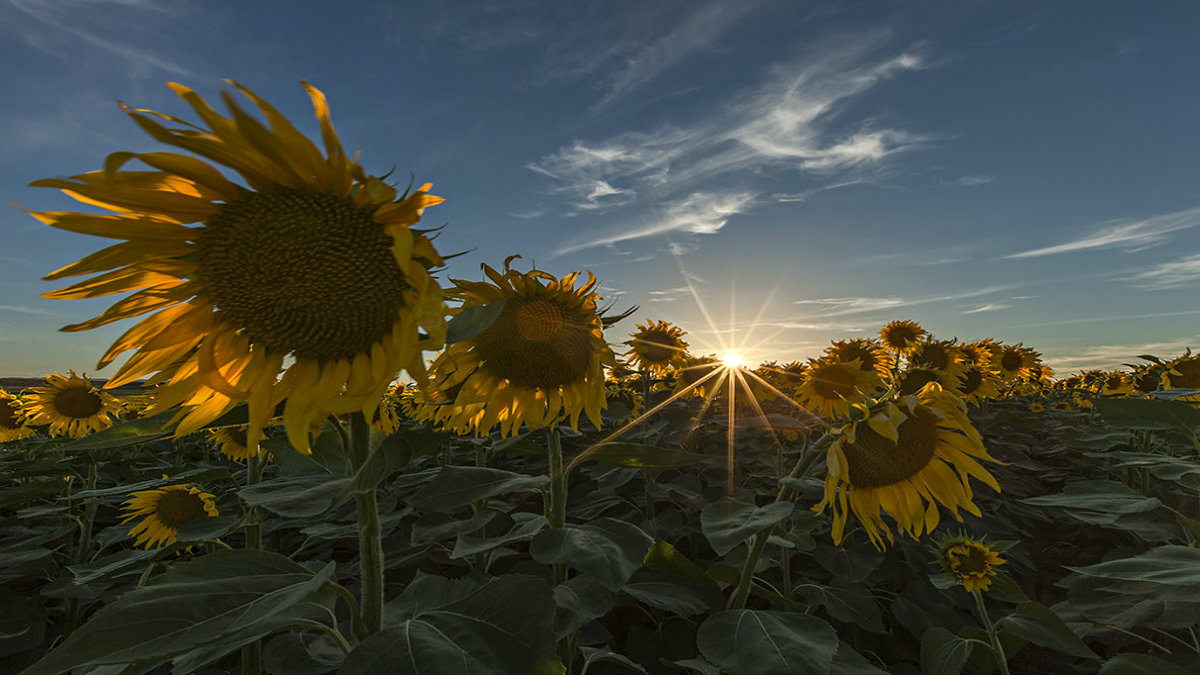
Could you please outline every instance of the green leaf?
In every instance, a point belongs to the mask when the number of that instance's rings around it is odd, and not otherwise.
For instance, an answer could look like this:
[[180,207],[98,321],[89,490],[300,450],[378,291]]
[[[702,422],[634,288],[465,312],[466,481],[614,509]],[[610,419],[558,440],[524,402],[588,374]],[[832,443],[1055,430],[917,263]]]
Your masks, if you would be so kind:
[[140,443],[146,443],[170,437],[174,433],[172,428],[166,428],[177,412],[176,410],[169,410],[154,416],[120,423],[95,433],[60,445],[56,449],[68,453],[77,453],[88,451],[123,448]]
[[460,535],[450,556],[451,559],[459,559],[515,543],[529,541],[539,532],[546,527],[548,520],[543,516],[537,515],[517,524],[507,533],[498,537],[484,538],[475,537],[464,534]]
[[1161,502],[1155,498],[1145,496],[1120,482],[1108,480],[1085,480],[1068,484],[1060,494],[1020,499],[1022,503],[1038,506],[1064,507],[1068,514],[1085,523],[1097,525],[1113,525],[1122,514],[1138,513],[1154,510],[1161,506]]
[[446,435],[421,428],[410,429],[406,428],[384,438],[378,447],[374,450],[356,473],[340,500],[344,501],[358,494],[364,494],[374,489],[390,476],[401,470],[418,457],[439,451],[446,441]]
[[554,587],[553,594],[558,610],[555,616],[555,636],[560,639],[570,636],[590,621],[605,616],[613,609],[617,596],[615,592],[606,588],[592,577],[580,575],[573,577]]
[[161,549],[129,549],[102,557],[90,562],[67,566],[74,576],[74,583],[82,585],[101,579],[105,579],[129,573],[136,572],[140,573],[150,562],[159,558],[165,551]]
[[291,632],[278,635],[270,639],[264,646],[262,652],[262,662],[267,672],[273,675],[322,675],[335,669],[343,662],[345,655],[331,638],[323,634],[302,634]]
[[640,602],[678,615],[682,617],[687,617],[706,612],[711,609],[709,602],[691,587],[664,576],[657,578],[647,578],[632,580],[624,586],[621,590]]
[[264,440],[261,446],[271,453],[283,474],[292,474],[321,472],[338,476],[349,475],[352,471],[350,462],[342,445],[341,437],[332,421],[326,420],[320,424],[321,433],[311,442],[311,454],[303,454],[292,447],[286,435],[280,435]]
[[973,643],[960,637],[941,627],[932,627],[923,634],[921,640],[921,672],[933,675],[958,675],[966,664],[974,647]]
[[810,675],[829,672],[839,643],[835,630],[828,623],[814,616],[794,613],[748,610],[729,610],[711,615],[700,627],[697,634],[697,644],[702,655],[708,660],[718,665],[726,672],[750,675],[761,673],[765,675],[783,674]]
[[1145,594],[1166,601],[1200,601],[1200,549],[1183,546],[1169,545],[1156,548],[1138,556],[1115,560],[1084,567],[1067,567],[1072,571],[1088,576],[1116,580],[1116,582],[1103,588],[1118,593]]
[[242,525],[242,520],[240,516],[209,516],[195,519],[183,525],[177,533],[176,540],[182,543],[209,541],[215,540],[232,532]]
[[501,314],[507,302],[507,298],[487,305],[478,305],[461,308],[457,315],[447,322],[446,331],[446,344],[468,340],[475,337],[490,327]]
[[1200,409],[1183,401],[1166,400],[1154,398],[1147,399],[1127,398],[1095,398],[1093,402],[1094,407],[1106,423],[1112,426],[1128,429],[1174,429],[1189,433],[1195,433],[1200,427]]
[[461,600],[437,609],[422,612],[398,626],[388,627],[364,640],[346,658],[340,673],[460,673],[465,674],[518,673],[541,673],[559,675],[566,672],[556,654],[556,643],[551,623],[554,612],[554,601],[549,587],[544,580],[522,575],[510,575],[493,580]]
[[278,477],[245,487],[238,491],[238,495],[249,505],[262,507],[278,515],[293,518],[309,518],[323,514],[336,506],[338,500],[351,480],[349,477],[333,478],[326,474],[308,473],[295,475]]
[[427,514],[412,524],[411,541],[413,546],[421,546],[454,537],[477,530],[484,526],[496,516],[498,512],[491,510],[483,510],[465,519],[457,519],[445,514],[435,513]]
[[407,499],[408,504],[421,511],[449,513],[460,509],[478,500],[514,492],[532,490],[549,481],[546,476],[529,476],[524,474],[483,467],[444,466],[437,475],[420,490]]
[[191,561],[172,565],[165,574],[100,609],[92,618],[25,672],[30,673],[58,673],[89,666],[165,660],[236,634],[254,640],[278,627],[274,620],[305,601],[331,577],[336,565],[332,561],[316,574],[278,554],[241,550],[222,550]]
[[606,648],[599,648],[580,645],[578,649],[584,657],[584,664],[581,672],[588,671],[593,663],[606,661],[618,664],[634,672],[644,674],[647,672],[643,666],[618,653],[612,651]]
[[785,519],[792,513],[795,505],[791,502],[776,502],[760,508],[750,503],[738,502],[727,499],[722,501],[713,503],[704,508],[701,514],[701,527],[710,544],[719,556],[723,556],[744,542],[748,538]]
[[1138,653],[1122,653],[1104,662],[1098,671],[1099,675],[1191,675],[1196,672],[1196,666],[1184,667],[1153,655]]
[[544,564],[566,564],[595,579],[611,590],[619,590],[640,566],[653,540],[639,528],[627,522],[608,518],[602,518],[580,526],[571,525],[542,531],[531,541],[530,554],[533,559]]
[[997,621],[998,628],[1006,629],[1024,640],[1074,656],[1086,658],[1098,658],[1064,622],[1060,617],[1047,607],[1039,603],[1031,601],[1019,604],[1014,613]]
[[708,456],[677,449],[663,448],[646,444],[618,442],[600,445],[588,454],[587,459],[612,463],[624,467],[646,469],[662,469],[692,466],[708,460]]
[[828,586],[806,585],[800,589],[805,598],[812,604],[823,606],[832,618],[852,623],[872,632],[886,632],[878,605],[865,585]]

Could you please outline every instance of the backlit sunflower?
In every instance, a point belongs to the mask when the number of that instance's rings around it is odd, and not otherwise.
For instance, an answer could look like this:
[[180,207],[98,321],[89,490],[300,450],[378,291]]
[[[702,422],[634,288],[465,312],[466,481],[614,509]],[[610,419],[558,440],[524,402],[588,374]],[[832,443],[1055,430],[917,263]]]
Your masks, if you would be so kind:
[[1157,391],[1160,385],[1162,378],[1162,367],[1155,365],[1153,366],[1144,366],[1137,368],[1131,376],[1132,386],[1132,393],[1144,394]]
[[1168,389],[1200,389],[1200,356],[1192,356],[1189,348],[1185,354],[1167,363],[1162,374],[1163,386]]
[[999,349],[994,352],[992,364],[993,368],[1003,380],[1009,381],[1015,378],[1024,376],[1030,373],[1030,369],[1037,365],[1040,354],[1032,349],[1023,347],[1021,342],[1016,345],[1000,345]]
[[989,339],[979,341],[970,343],[965,343],[957,345],[959,353],[967,364],[979,366],[990,366],[992,359],[993,349],[997,346],[995,342]]
[[687,352],[688,344],[682,339],[686,332],[666,321],[654,322],[648,319],[646,325],[636,324],[637,331],[631,334],[631,339],[624,343],[632,347],[625,353],[630,363],[639,369],[660,375],[672,367],[684,365],[688,356]]
[[966,403],[977,406],[983,401],[997,396],[1001,382],[991,369],[977,364],[972,364],[966,366],[958,377],[954,387],[948,389],[959,397]]
[[48,386],[31,388],[24,398],[22,409],[25,424],[32,426],[49,425],[50,436],[66,435],[73,438],[82,437],[112,426],[121,409],[120,404],[113,396],[93,386],[89,379],[78,376],[72,369],[68,377],[57,373],[46,376]]
[[909,364],[898,376],[897,387],[899,395],[904,396],[912,395],[917,393],[931,382],[938,383],[942,388],[953,391],[957,382],[957,378],[960,373]]
[[902,354],[906,354],[910,351],[913,345],[929,333],[916,322],[909,320],[895,320],[882,327],[879,333],[880,340],[887,349]]
[[170,545],[175,542],[179,530],[187,523],[202,517],[214,517],[219,515],[213,496],[194,486],[184,485],[168,485],[159,488],[132,493],[122,507],[127,513],[120,519],[123,524],[139,516],[146,516],[128,532],[129,536],[136,537],[134,546],[143,546],[147,549]]
[[[105,387],[115,387],[156,372],[149,382],[161,383],[148,415],[182,404],[176,436],[192,433],[243,400],[248,401],[252,446],[278,403],[285,401],[284,423],[292,446],[307,453],[309,428],[326,415],[362,411],[368,418],[399,370],[423,374],[421,350],[441,347],[445,329],[442,292],[427,270],[442,263],[428,238],[411,229],[425,208],[444,200],[429,194],[430,184],[402,195],[347,156],[331,124],[324,94],[304,82],[321,128],[324,153],[269,104],[241,85],[229,82],[256,105],[266,124],[244,111],[227,91],[221,95],[232,117],[221,116],[193,91],[174,82],[168,85],[197,112],[207,128],[147,110],[122,108],[152,138],[189,152],[113,153],[102,169],[65,179],[39,180],[33,186],[58,188],[83,203],[108,209],[116,215],[64,212],[33,213],[40,221],[58,228],[122,241],[49,274],[46,279],[101,273],[45,297],[86,298],[133,291],[98,317],[62,329],[77,332],[149,313],[116,341],[98,363],[103,368],[127,350],[136,350]],[[246,185],[231,182],[214,164],[236,172]],[[121,170],[132,159],[153,170]]]
[[854,338],[847,340],[833,341],[831,346],[825,349],[824,355],[833,360],[847,362],[858,360],[862,369],[873,372],[881,378],[888,378],[895,364],[893,358],[882,345],[873,340],[862,338]]
[[958,578],[968,592],[987,591],[997,573],[996,567],[1007,562],[981,538],[979,541],[961,534],[941,541],[938,546],[938,555],[939,561],[945,571]]
[[798,402],[812,412],[825,417],[843,417],[848,416],[851,404],[857,403],[880,387],[882,381],[874,372],[864,369],[857,360],[846,362],[821,358],[810,361],[810,368],[803,381],[796,391]]
[[704,396],[715,387],[721,378],[718,376],[705,380],[703,384],[696,385],[707,376],[723,367],[722,361],[714,355],[697,357],[688,357],[676,371],[676,392],[681,392],[691,388],[699,395]]
[[444,419],[443,426],[461,433],[471,431],[483,436],[498,424],[504,437],[515,433],[523,423],[530,429],[549,426],[566,416],[575,428],[582,411],[599,428],[605,402],[603,366],[615,364],[615,356],[604,340],[601,320],[597,313],[596,278],[589,273],[587,282],[577,288],[578,271],[560,279],[537,269],[523,274],[509,268],[509,258],[502,273],[484,264],[483,269],[493,283],[456,280],[449,293],[462,301],[462,308],[505,302],[494,323],[474,337],[450,344],[431,366],[432,391],[448,393],[458,388],[451,405],[421,405],[418,410],[427,419]]
[[400,421],[400,397],[405,388],[403,384],[395,384],[390,388],[376,408],[371,424],[374,428],[386,434],[393,434],[398,430]]
[[932,383],[913,396],[908,397],[899,404],[888,402],[868,419],[859,419],[844,426],[828,451],[824,499],[812,509],[819,512],[830,506],[834,509],[833,540],[840,545],[848,517],[852,511],[877,549],[894,540],[882,514],[892,517],[899,530],[915,538],[932,531],[940,521],[939,504],[948,508],[960,521],[959,508],[979,516],[969,479],[975,477],[999,492],[998,482],[977,460],[995,461],[983,446],[980,435],[967,418],[963,402]]
[[20,413],[21,399],[10,394],[4,390],[0,390],[0,443],[19,440],[34,436],[36,431],[23,423]]
[[1126,373],[1119,371],[1114,371],[1107,374],[1102,381],[1101,389],[1101,393],[1111,396],[1128,394],[1132,392],[1133,388],[1133,384],[1132,380]]

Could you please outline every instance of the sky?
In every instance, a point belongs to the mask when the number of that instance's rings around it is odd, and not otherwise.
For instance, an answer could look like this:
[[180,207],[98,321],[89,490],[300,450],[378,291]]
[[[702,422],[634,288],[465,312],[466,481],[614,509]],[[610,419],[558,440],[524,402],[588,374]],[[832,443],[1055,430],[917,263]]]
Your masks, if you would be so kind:
[[196,120],[195,114],[164,85],[180,81],[218,106],[223,77],[236,80],[266,98],[312,138],[320,137],[301,79],[325,91],[343,145],[360,151],[367,172],[430,183],[448,201],[425,211],[422,226],[444,226],[435,243],[442,254],[457,253],[440,277],[479,280],[481,262],[498,268],[509,254],[556,275],[589,269],[613,309],[640,308],[605,334],[619,352],[637,322],[665,320],[682,327],[696,355],[739,347],[748,364],[816,357],[832,340],[871,336],[892,319],[914,319],[940,339],[993,339],[1033,347],[1063,376],[1087,368],[1118,368],[1147,353],[1169,358],[1200,346],[1200,90],[1199,3],[932,1],[799,2],[792,0],[618,2],[523,0],[465,2],[136,0],[0,0],[0,376],[36,376],[71,369],[106,378],[118,367],[94,370],[100,354],[132,321],[76,334],[58,328],[97,315],[115,299],[49,301],[38,296],[65,284],[40,277],[106,245],[106,240],[47,228],[15,205],[34,210],[88,210],[56,190],[28,187],[31,181],[98,170],[109,152],[169,150],[143,134],[116,102]]

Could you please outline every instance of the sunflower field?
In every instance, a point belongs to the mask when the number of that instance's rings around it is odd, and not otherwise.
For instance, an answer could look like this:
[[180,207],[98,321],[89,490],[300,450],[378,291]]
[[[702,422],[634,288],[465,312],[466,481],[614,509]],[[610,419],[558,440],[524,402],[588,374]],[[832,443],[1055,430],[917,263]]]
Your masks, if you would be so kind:
[[108,213],[29,212],[45,225],[118,241],[45,277],[87,277],[45,296],[64,299],[122,296],[99,316],[63,328],[75,332],[135,318],[99,361],[101,369],[132,352],[106,382],[72,372],[0,389],[0,588],[0,671],[28,673],[547,673],[1192,673],[1200,669],[1200,355],[1131,355],[1129,370],[1056,376],[1032,346],[940,339],[913,319],[892,320],[872,336],[838,340],[807,362],[742,364],[735,355],[692,354],[685,330],[660,319],[625,325],[633,313],[605,303],[590,272],[523,271],[516,255],[474,280],[447,278],[434,231],[418,227],[424,210],[442,202],[429,184],[401,187],[367,174],[337,139],[323,93],[306,84],[323,137],[320,148],[255,93],[231,83],[256,110],[225,93],[226,117],[185,86],[170,85],[201,119],[197,124],[142,109],[124,109],[150,137],[183,152],[112,153],[99,171],[36,182]]

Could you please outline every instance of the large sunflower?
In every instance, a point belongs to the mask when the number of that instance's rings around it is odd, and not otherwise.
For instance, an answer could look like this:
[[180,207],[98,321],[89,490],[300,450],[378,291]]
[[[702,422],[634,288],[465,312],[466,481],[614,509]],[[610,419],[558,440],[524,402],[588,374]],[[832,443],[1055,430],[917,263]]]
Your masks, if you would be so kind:
[[879,332],[880,341],[889,350],[902,354],[907,354],[912,349],[912,345],[921,339],[929,333],[915,321],[907,320],[894,320],[883,326]]
[[677,326],[665,321],[654,322],[648,319],[646,324],[635,324],[638,330],[630,335],[631,339],[625,342],[631,347],[625,354],[630,362],[639,369],[661,375],[672,367],[685,365],[688,358],[688,343],[681,338],[687,333]]
[[874,545],[881,550],[893,537],[881,514],[887,514],[896,522],[897,528],[915,538],[934,529],[940,520],[939,504],[947,507],[959,521],[959,508],[980,516],[968,478],[975,477],[999,492],[998,482],[977,460],[995,461],[983,446],[980,435],[966,417],[964,403],[932,383],[899,405],[889,402],[867,420],[860,419],[844,426],[828,451],[824,500],[813,508],[818,512],[831,505],[834,513],[833,541],[841,543],[849,513],[853,512]]
[[470,430],[482,436],[499,423],[503,437],[514,434],[523,423],[530,428],[549,426],[566,416],[574,428],[582,411],[598,428],[601,424],[601,411],[605,406],[604,365],[613,366],[616,358],[604,339],[597,309],[596,278],[589,273],[587,282],[577,288],[578,271],[560,279],[536,269],[524,274],[510,269],[508,259],[503,274],[484,264],[483,269],[493,283],[456,280],[450,294],[462,300],[462,309],[504,302],[497,318],[488,328],[471,338],[450,344],[431,366],[433,399],[424,403],[436,403],[437,392],[451,393],[457,388],[452,405],[419,405],[416,412],[462,434]]
[[0,389],[0,443],[24,439],[35,435],[36,431],[23,423],[20,413],[21,399],[10,394],[6,391]]
[[874,371],[864,369],[858,359],[848,362],[838,361],[827,358],[810,360],[810,368],[796,391],[798,402],[812,412],[825,417],[843,417],[848,416],[851,404],[858,402],[881,386],[881,380]]
[[[221,95],[232,117],[221,116],[192,90],[172,82],[169,86],[198,113],[208,129],[148,110],[123,109],[153,138],[192,154],[114,152],[103,169],[64,179],[39,180],[33,186],[59,188],[81,202],[113,211],[116,215],[64,212],[32,213],[54,227],[123,241],[49,274],[47,280],[103,272],[45,297],[84,298],[134,291],[98,317],[62,329],[75,332],[150,313],[118,339],[99,361],[102,368],[128,350],[136,350],[105,387],[115,387],[156,372],[150,382],[161,383],[149,415],[182,404],[176,435],[183,436],[212,421],[240,401],[248,400],[252,446],[278,403],[286,400],[284,424],[293,447],[307,452],[309,427],[326,415],[360,411],[369,417],[399,370],[423,374],[421,350],[441,347],[445,329],[443,295],[427,271],[442,261],[426,237],[412,230],[424,208],[444,200],[428,194],[429,184],[402,195],[347,156],[331,124],[324,94],[304,82],[321,128],[324,153],[269,104],[241,85],[230,82],[259,108],[266,125],[242,109],[226,91]],[[239,173],[246,186],[231,182],[213,163]],[[120,170],[135,158],[153,171]]]
[[825,356],[832,360],[847,362],[858,360],[862,369],[874,373],[881,378],[888,378],[894,365],[894,360],[884,347],[874,340],[863,338],[854,338],[847,340],[833,341],[830,347],[825,348]]
[[966,367],[949,390],[957,395],[970,405],[979,405],[983,401],[994,397],[998,395],[1001,382],[996,374],[988,368],[975,364],[971,364]]
[[1000,345],[993,355],[992,366],[1003,380],[1010,381],[1015,378],[1029,375],[1034,367],[1038,365],[1040,354],[1032,349],[1024,347],[1022,342],[1015,345]]
[[120,402],[109,394],[93,386],[89,379],[78,376],[72,369],[68,377],[57,373],[46,376],[48,386],[31,388],[22,405],[22,412],[25,424],[33,426],[48,425],[50,436],[66,435],[73,438],[85,436],[111,426],[121,410]]
[[121,508],[127,512],[120,521],[125,523],[139,516],[146,516],[143,520],[133,527],[128,534],[135,539],[135,546],[143,546],[147,549],[169,545],[175,542],[179,530],[187,523],[202,517],[214,517],[219,515],[213,496],[194,486],[184,485],[169,485],[158,488],[131,493],[130,497]]

